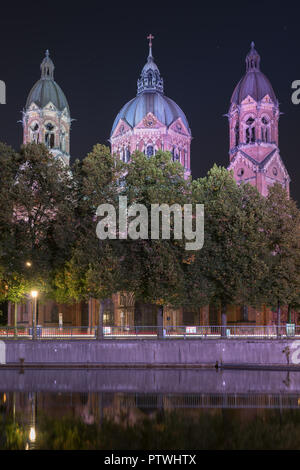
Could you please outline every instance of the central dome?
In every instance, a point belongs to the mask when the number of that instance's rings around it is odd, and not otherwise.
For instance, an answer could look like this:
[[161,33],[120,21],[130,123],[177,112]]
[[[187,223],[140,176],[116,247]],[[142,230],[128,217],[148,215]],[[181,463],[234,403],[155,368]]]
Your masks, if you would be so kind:
[[114,120],[110,137],[111,151],[113,155],[117,155],[124,163],[129,163],[134,152],[141,152],[149,158],[161,150],[169,152],[173,161],[178,162],[183,166],[185,179],[190,176],[190,157],[191,131],[186,116],[180,107],[171,99],[164,95],[164,84],[163,79],[152,55],[152,41],[153,37],[151,33],[147,38],[149,42],[149,54],[146,62],[137,81],[137,96],[124,105]]
[[153,39],[150,34],[149,54],[145,65],[142,70],[140,77],[137,82],[137,96],[123,106],[114,121],[111,132],[112,136],[120,119],[124,120],[132,129],[143,120],[142,119],[149,113],[153,113],[160,122],[168,127],[180,117],[189,134],[191,133],[187,119],[180,107],[172,100],[164,95],[164,88],[163,79],[155,62],[152,53],[152,44],[151,39]]
[[157,117],[160,122],[168,127],[180,117],[189,132],[190,132],[188,121],[184,113],[178,105],[171,99],[156,91],[144,91],[136,96],[134,99],[125,104],[115,119],[112,129],[111,134],[112,135],[120,119],[122,119],[126,122],[133,128],[150,112]]

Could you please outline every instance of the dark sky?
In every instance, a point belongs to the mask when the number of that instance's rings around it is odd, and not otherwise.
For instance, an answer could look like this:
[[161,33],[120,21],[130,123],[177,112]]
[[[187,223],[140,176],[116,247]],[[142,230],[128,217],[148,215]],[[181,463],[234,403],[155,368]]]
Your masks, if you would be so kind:
[[165,82],[165,94],[177,102],[188,118],[193,135],[192,150],[192,177],[203,176],[214,163],[228,166],[228,121],[223,115],[228,112],[229,102],[233,89],[245,71],[245,57],[253,40],[261,57],[261,69],[269,77],[281,105],[280,142],[281,154],[292,180],[292,196],[300,201],[300,107],[291,103],[291,83],[300,77],[299,31],[300,5],[295,2],[245,1],[236,2],[164,1],[107,1],[71,3],[53,1],[49,2],[6,2],[1,4],[0,27],[0,79],[7,83],[7,105],[0,105],[0,139],[18,148],[22,140],[21,112],[31,87],[40,77],[40,64],[48,47],[55,66],[55,79],[66,94],[72,115],[71,156],[81,158],[98,142],[107,144],[113,120],[122,106],[136,94],[136,82],[147,57],[148,49],[146,37],[150,32],[154,35],[153,54]]

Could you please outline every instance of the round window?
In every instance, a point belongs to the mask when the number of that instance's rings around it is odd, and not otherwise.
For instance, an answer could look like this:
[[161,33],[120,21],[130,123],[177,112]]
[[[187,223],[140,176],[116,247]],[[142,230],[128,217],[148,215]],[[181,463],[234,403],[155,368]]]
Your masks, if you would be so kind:
[[243,176],[244,172],[244,169],[242,168],[240,168],[237,173],[237,174],[239,177]]
[[273,175],[276,176],[277,176],[278,172],[277,168],[275,167],[273,167]]

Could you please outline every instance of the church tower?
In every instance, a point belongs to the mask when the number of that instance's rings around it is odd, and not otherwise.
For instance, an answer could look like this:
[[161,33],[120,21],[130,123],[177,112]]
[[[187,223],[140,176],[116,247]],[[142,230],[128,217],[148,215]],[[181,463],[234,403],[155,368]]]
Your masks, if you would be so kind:
[[23,144],[32,142],[43,143],[48,147],[53,156],[61,159],[65,164],[69,164],[70,156],[70,126],[71,122],[69,106],[65,96],[58,84],[54,80],[54,65],[49,55],[48,49],[45,56],[41,64],[41,78],[35,83],[28,96],[23,114]]
[[185,169],[186,178],[191,174],[190,167],[190,155],[191,131],[186,116],[178,105],[164,94],[164,83],[152,54],[152,41],[154,37],[150,34],[147,39],[149,39],[149,54],[145,65],[137,82],[137,96],[127,103],[123,107],[115,119],[112,129],[110,139],[112,153],[119,155],[123,161],[128,162],[132,153],[137,150],[143,152],[149,157],[155,154],[158,149],[171,152],[174,161],[179,161]]
[[233,170],[235,179],[238,183],[247,182],[255,186],[262,195],[266,196],[268,192],[268,187],[276,182],[280,183],[289,192],[290,177],[280,156],[278,141],[278,123],[280,114],[279,105],[271,84],[268,79],[260,70],[260,57],[252,41],[250,53],[246,56],[246,72],[235,88],[232,96],[228,115],[230,135],[230,161],[229,170]]

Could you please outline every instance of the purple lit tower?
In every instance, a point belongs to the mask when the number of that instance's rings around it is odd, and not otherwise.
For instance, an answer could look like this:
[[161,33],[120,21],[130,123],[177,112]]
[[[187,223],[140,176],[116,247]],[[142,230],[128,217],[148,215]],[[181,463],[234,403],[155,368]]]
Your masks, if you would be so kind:
[[250,51],[246,57],[246,72],[236,87],[231,98],[231,103],[228,115],[230,131],[230,161],[229,170],[233,170],[237,183],[248,182],[257,188],[260,193],[265,196],[268,194],[268,187],[276,182],[280,183],[289,192],[290,177],[280,156],[278,144],[278,123],[280,114],[279,105],[271,84],[268,79],[260,70],[260,57],[252,42]]
[[164,83],[152,54],[152,41],[154,37],[150,34],[147,39],[149,39],[149,55],[146,63],[137,82],[137,96],[124,105],[114,121],[111,133],[110,140],[112,153],[119,155],[123,161],[128,162],[132,153],[137,150],[144,152],[149,158],[160,149],[171,152],[174,161],[179,161],[185,169],[186,178],[191,174],[190,167],[190,155],[191,131],[186,116],[178,105],[172,100],[164,95]]

